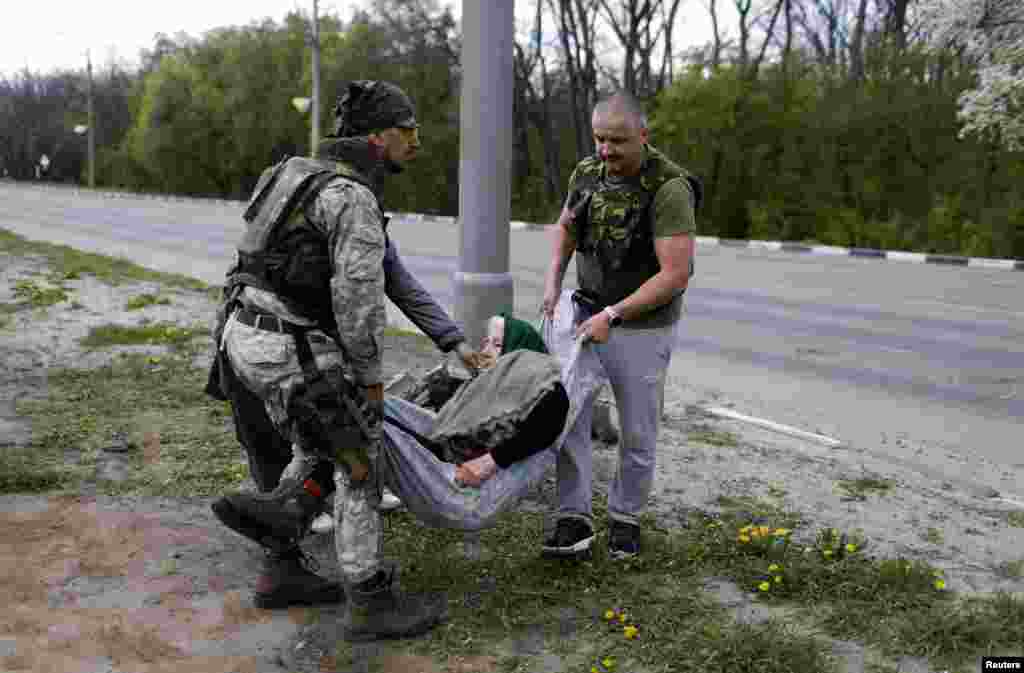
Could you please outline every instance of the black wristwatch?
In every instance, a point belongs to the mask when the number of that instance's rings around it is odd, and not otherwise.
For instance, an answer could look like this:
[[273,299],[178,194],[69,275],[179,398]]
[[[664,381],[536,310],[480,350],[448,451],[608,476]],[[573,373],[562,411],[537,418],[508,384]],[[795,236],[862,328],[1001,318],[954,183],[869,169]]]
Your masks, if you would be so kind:
[[604,308],[604,312],[608,315],[610,319],[609,324],[612,327],[616,327],[622,324],[623,320],[621,315],[610,305]]

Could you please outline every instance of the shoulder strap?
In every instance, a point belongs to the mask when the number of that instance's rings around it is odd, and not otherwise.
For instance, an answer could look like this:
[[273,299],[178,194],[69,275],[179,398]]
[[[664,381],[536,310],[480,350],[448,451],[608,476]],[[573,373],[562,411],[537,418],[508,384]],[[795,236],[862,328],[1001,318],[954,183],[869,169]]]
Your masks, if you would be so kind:
[[704,197],[704,191],[703,184],[700,178],[694,174],[688,173],[686,177],[687,180],[694,193],[694,214],[696,215],[699,211],[702,205]]

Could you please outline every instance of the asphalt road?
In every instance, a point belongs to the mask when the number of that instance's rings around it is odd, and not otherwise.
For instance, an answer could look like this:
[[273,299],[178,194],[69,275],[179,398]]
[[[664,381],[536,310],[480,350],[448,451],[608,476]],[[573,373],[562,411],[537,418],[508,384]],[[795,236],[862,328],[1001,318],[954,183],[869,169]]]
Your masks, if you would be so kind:
[[[702,245],[697,252],[697,275],[693,278],[670,372],[670,385],[678,402],[734,406],[735,410],[839,438],[849,445],[965,479],[964,472],[939,454],[984,458],[1007,468],[1001,488],[1024,494],[1021,430],[1024,426],[1024,273],[1005,270],[916,264],[871,259],[798,254]],[[221,283],[241,226],[240,206],[212,202],[100,197],[71,190],[28,188],[0,182],[0,225],[24,236],[125,257],[150,268],[189,274],[210,283]],[[395,219],[389,230],[409,268],[450,308],[458,239],[457,226]],[[510,235],[516,314],[537,317],[550,239],[545,231],[516,231]]]

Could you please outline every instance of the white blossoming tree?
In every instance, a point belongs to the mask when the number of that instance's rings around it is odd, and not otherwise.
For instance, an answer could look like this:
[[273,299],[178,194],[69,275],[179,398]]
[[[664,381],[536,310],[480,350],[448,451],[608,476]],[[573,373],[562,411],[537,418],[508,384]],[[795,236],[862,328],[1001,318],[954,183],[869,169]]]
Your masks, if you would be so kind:
[[917,11],[930,45],[938,49],[950,47],[963,49],[964,54],[979,65],[977,88],[965,91],[961,96],[959,116],[964,125],[960,133],[961,138],[970,133],[990,133],[1001,139],[1010,150],[1024,150],[1024,0],[920,0]]

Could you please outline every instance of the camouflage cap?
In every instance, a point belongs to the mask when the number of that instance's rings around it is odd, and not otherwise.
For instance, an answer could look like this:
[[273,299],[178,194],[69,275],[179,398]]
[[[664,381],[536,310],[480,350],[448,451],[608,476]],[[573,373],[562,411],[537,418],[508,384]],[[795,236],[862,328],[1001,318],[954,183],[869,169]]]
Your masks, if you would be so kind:
[[335,122],[334,137],[342,137],[364,135],[373,131],[394,127],[417,128],[413,103],[406,93],[399,87],[388,82],[369,80],[359,80],[349,83],[346,91],[338,100],[334,108]]

